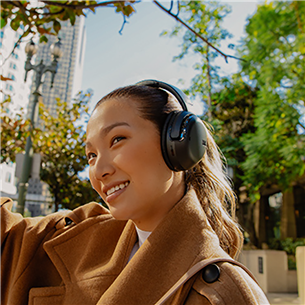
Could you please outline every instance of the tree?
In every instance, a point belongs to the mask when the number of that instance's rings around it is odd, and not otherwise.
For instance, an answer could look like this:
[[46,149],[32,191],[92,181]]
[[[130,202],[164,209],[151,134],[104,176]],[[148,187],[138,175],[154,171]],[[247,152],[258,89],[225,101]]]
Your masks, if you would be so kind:
[[0,117],[1,125],[0,123],[1,141],[1,156],[0,163],[7,162],[15,162],[15,155],[23,151],[24,151],[26,139],[29,134],[27,131],[29,128],[29,121],[25,119],[24,113],[24,109],[20,109],[20,111],[13,117],[8,116],[7,112],[7,106],[11,101],[11,97],[7,96],[5,100],[1,102],[1,110]]
[[[85,132],[79,118],[83,120],[88,116],[88,103],[92,92],[82,93],[80,92],[72,104],[70,105],[57,99],[57,116],[50,116],[43,104],[39,104],[39,116],[44,125],[34,128],[32,135],[34,153],[40,153],[42,157],[41,179],[49,185],[49,190],[54,198],[55,210],[58,210],[59,207],[71,209],[76,207],[89,201],[102,201],[92,188],[88,180],[81,180],[77,175],[84,170],[87,165],[87,160],[85,154]],[[15,154],[24,150],[26,140],[28,133],[25,128],[30,123],[23,119],[24,114],[20,114],[11,119],[6,113],[1,113],[1,119],[3,123],[1,126],[1,145],[1,162],[15,161]],[[16,137],[18,142],[15,141]]]
[[222,88],[212,94],[212,101],[211,114],[213,119],[212,123],[215,133],[215,139],[226,159],[227,166],[233,169],[233,178],[232,176],[234,190],[238,199],[237,217],[240,224],[249,235],[251,242],[256,245],[257,243],[257,237],[254,229],[253,214],[254,205],[250,201],[244,185],[244,179],[245,173],[241,165],[246,159],[246,155],[242,139],[244,134],[255,132],[254,119],[254,107],[258,92],[258,88],[253,88],[243,81],[240,74],[236,74],[228,78],[223,78],[221,83]]
[[77,16],[85,16],[88,11],[95,12],[95,7],[105,7],[112,6],[116,8],[116,12],[123,14],[124,21],[135,11],[133,6],[134,0],[128,1],[105,1],[101,2],[93,1],[39,1],[36,5],[28,1],[1,1],[1,29],[9,22],[10,27],[14,30],[17,31],[19,27],[24,29],[21,39],[31,34],[39,34],[40,38],[40,42],[48,41],[47,35],[57,35],[61,28],[60,21],[70,20],[71,25],[74,25]]
[[299,182],[305,171],[305,164],[304,159],[305,143],[304,139],[305,131],[304,119],[305,109],[304,100],[305,58],[305,22],[305,2],[273,2],[259,6],[254,16],[250,18],[246,30],[247,35],[243,41],[240,52],[245,60],[242,65],[244,76],[259,88],[259,93],[255,103],[254,123],[257,130],[252,134],[245,134],[242,139],[247,157],[242,166],[245,172],[244,183],[249,189],[253,201],[258,201],[260,210],[259,237],[259,244],[269,241],[273,234],[272,229],[279,225],[268,221],[269,206],[268,197],[273,187],[273,192],[283,192],[281,211],[281,238],[290,237],[296,237],[298,224],[304,226],[303,216],[296,213],[294,202],[295,196],[293,191],[294,185]]
[[[199,62],[195,64],[194,69],[199,72],[192,80],[191,88],[186,93],[190,93],[194,96],[199,95],[202,100],[206,101],[208,110],[207,111],[207,117],[211,122],[211,97],[214,84],[219,82],[218,67],[213,64],[213,60],[220,54],[210,47],[210,45],[219,46],[221,41],[231,36],[228,31],[222,28],[221,25],[223,19],[230,11],[228,6],[214,2],[190,1],[181,1],[180,8],[180,14],[184,17],[186,21],[196,32],[200,32],[209,44],[203,45],[196,34],[191,31],[184,31],[181,25],[177,25],[170,34],[170,36],[175,36],[182,33],[182,50],[180,54],[174,58],[174,60],[181,59],[190,52],[199,55]],[[163,34],[168,34],[167,32],[163,32]]]
[[260,6],[254,16],[250,19],[246,29],[247,36],[243,41],[240,52],[245,60],[242,65],[244,75],[258,86],[260,90],[255,105],[254,123],[256,128],[255,134],[246,134],[243,139],[247,158],[243,164],[246,175],[244,184],[251,185],[253,191],[259,191],[264,185],[275,183],[280,185],[285,189],[290,186],[292,182],[304,174],[305,168],[304,158],[305,144],[304,138],[305,128],[303,123],[305,111],[304,99],[305,59],[305,22],[305,2],[273,2]]

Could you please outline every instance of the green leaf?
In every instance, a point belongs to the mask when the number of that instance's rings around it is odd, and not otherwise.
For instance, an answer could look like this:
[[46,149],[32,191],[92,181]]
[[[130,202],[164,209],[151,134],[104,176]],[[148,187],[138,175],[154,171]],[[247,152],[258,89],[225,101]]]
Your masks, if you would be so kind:
[[40,37],[39,42],[41,43],[45,42],[46,44],[48,42],[48,38],[44,35],[43,35],[41,36]]
[[76,20],[76,15],[74,11],[73,10],[69,10],[68,12],[67,10],[70,21],[71,25],[74,25]]
[[5,18],[1,18],[1,22],[0,20],[1,24],[1,29],[5,27],[7,23],[7,19]]
[[60,22],[56,21],[58,20],[53,20],[53,27],[54,31],[58,34],[59,30],[60,32],[61,26]]
[[20,23],[20,19],[16,17],[17,18],[12,19],[10,24],[11,28],[15,31],[17,31],[18,27],[19,29]]

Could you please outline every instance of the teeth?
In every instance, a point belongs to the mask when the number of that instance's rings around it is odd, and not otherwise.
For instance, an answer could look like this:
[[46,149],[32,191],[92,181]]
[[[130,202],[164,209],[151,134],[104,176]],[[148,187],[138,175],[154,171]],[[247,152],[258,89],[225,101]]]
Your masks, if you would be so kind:
[[130,182],[124,182],[126,183],[121,183],[121,184],[114,187],[113,187],[107,191],[107,196],[108,196],[115,192],[116,191],[117,191],[126,187],[129,183]]

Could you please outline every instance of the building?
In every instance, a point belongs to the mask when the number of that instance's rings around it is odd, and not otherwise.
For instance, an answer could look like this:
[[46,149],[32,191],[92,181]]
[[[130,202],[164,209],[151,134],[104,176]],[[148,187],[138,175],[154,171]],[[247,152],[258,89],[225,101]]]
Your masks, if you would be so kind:
[[[14,49],[15,45],[22,33],[22,29],[19,28],[18,31],[14,31],[8,26],[7,26],[0,30],[0,55],[1,75],[12,80],[1,81],[0,100],[2,101],[6,100],[10,96],[12,101],[1,110],[13,115],[20,111],[21,108],[27,107],[30,96],[30,88],[32,81],[33,72],[31,71],[26,82],[24,82],[24,75],[25,73],[24,66],[26,59],[25,46],[27,42],[25,41],[21,43]],[[14,48],[13,54],[11,53]]]
[[[1,116],[6,114],[13,116],[20,112],[22,108],[26,111],[26,109],[30,96],[30,90],[33,72],[29,73],[27,81],[24,83],[24,66],[26,59],[25,46],[27,41],[20,43],[17,47],[13,48],[22,34],[22,28],[17,31],[13,31],[9,26],[7,26],[0,30],[0,60],[1,70],[0,74],[6,79],[11,79],[7,80],[1,81],[0,100],[2,102],[11,98],[10,102],[3,105],[1,109]],[[10,162],[0,164],[0,171],[1,175],[0,180],[0,192],[1,196],[7,196],[15,199],[17,190],[15,175],[16,164]],[[14,50],[12,54],[10,53]]]
[[[82,17],[77,18],[74,26],[71,26],[70,21],[62,22],[61,25],[61,29],[58,36],[61,39],[63,55],[58,61],[58,69],[54,81],[53,88],[50,88],[51,80],[51,73],[47,72],[44,76],[44,80],[40,90],[43,100],[42,100],[51,116],[56,116],[56,99],[69,102],[78,92],[81,88],[86,38],[86,34],[83,15]],[[48,43],[41,43],[36,54],[35,64],[38,64],[42,60],[45,65],[51,64],[52,59],[50,49],[51,44],[57,41],[57,37],[55,36],[48,36]],[[32,92],[35,88],[34,82],[32,85]],[[35,98],[31,95],[31,104]]]

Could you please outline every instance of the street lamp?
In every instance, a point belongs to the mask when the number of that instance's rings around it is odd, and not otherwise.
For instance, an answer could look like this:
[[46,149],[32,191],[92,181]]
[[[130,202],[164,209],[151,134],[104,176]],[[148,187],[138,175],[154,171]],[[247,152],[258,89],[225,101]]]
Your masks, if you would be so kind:
[[35,88],[33,93],[34,99],[30,113],[30,134],[28,137],[26,142],[25,153],[23,161],[21,176],[19,182],[18,193],[18,197],[17,212],[23,214],[25,202],[26,192],[32,164],[33,151],[32,144],[31,133],[34,128],[35,124],[35,109],[41,95],[39,91],[40,86],[43,82],[42,81],[42,76],[47,72],[51,72],[51,88],[53,87],[54,79],[58,66],[58,59],[62,56],[61,43],[59,38],[57,42],[52,44],[50,48],[52,57],[52,61],[50,65],[45,65],[42,59],[38,65],[32,65],[31,60],[33,56],[37,51],[37,47],[33,41],[28,42],[25,48],[25,51],[27,55],[27,59],[25,65],[25,76],[24,81],[26,81],[28,72],[32,70],[36,71],[35,82]]

